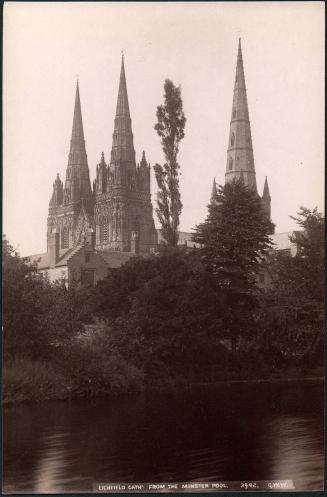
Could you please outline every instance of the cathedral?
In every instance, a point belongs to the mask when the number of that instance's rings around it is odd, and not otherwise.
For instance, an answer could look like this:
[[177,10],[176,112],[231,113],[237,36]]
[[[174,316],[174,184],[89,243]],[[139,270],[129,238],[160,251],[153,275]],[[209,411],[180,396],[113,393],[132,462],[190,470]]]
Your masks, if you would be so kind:
[[91,187],[83,127],[79,86],[77,82],[73,124],[65,182],[64,185],[58,174],[54,182],[47,223],[47,244],[49,252],[51,236],[55,231],[59,235],[60,253],[81,245],[89,232],[93,233],[95,249],[103,251],[107,250],[147,254],[157,246],[157,235],[153,218],[150,188],[150,165],[147,163],[144,150],[140,163],[136,164],[130,113],[129,107],[124,62],[123,56],[122,61],[112,145],[110,158],[107,163],[103,152],[100,161],[96,168],[96,178]]
[[[150,166],[143,151],[140,163],[136,164],[131,119],[129,107],[124,62],[122,57],[120,78],[112,143],[111,154],[107,161],[103,152],[96,167],[96,177],[91,187],[83,126],[79,86],[77,81],[72,133],[64,184],[58,174],[54,182],[47,222],[47,253],[29,257],[32,262],[36,263],[40,271],[46,272],[52,281],[59,278],[86,281],[93,284],[105,277],[112,268],[118,268],[134,255],[145,256],[155,251],[158,244],[161,240],[160,230],[156,230],[154,222],[150,188]],[[229,136],[225,177],[225,183],[240,178],[247,187],[258,194],[242,54],[241,43],[239,39]],[[272,234],[272,239],[276,250],[288,251],[294,255],[295,246],[290,241],[291,232]],[[271,217],[271,198],[266,177],[261,198],[262,209],[270,220]],[[179,232],[179,243],[189,247],[195,247],[191,233]],[[211,196],[211,202],[219,201],[215,178]],[[263,274],[259,277],[264,285],[271,280],[268,274]]]

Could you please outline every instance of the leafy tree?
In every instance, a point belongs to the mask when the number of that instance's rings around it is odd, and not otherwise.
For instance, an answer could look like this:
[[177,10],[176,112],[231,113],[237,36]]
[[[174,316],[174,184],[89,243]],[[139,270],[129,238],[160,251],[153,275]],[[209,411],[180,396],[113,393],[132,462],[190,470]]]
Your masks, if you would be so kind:
[[262,320],[265,324],[266,346],[269,350],[273,346],[277,353],[286,360],[292,358],[296,360],[306,358],[304,366],[315,361],[322,362],[323,344],[324,288],[324,218],[317,208],[312,210],[302,207],[296,217],[291,216],[302,229],[294,232],[291,240],[296,246],[296,254],[293,258],[290,253],[276,253],[274,257],[270,258],[270,271],[273,276],[274,283],[267,293],[262,297]]
[[4,353],[5,357],[13,357],[16,355],[23,355],[36,357],[47,354],[49,350],[49,338],[46,332],[40,328],[39,321],[42,315],[43,311],[41,303],[41,297],[48,288],[49,285],[45,278],[38,274],[35,266],[27,264],[25,259],[20,258],[11,245],[7,241],[3,241],[3,260],[2,264],[3,278],[3,307]]
[[245,186],[243,180],[235,180],[219,187],[217,199],[208,206],[209,213],[205,222],[196,227],[193,239],[203,247],[199,251],[199,255],[205,267],[214,277],[217,287],[224,291],[228,302],[226,310],[228,317],[224,320],[232,341],[234,351],[238,335],[251,331],[248,324],[253,321],[249,315],[256,302],[256,278],[261,262],[271,247],[269,235],[271,231],[271,223],[267,218],[262,210],[261,201],[257,194]]
[[162,380],[166,377],[187,376],[191,374],[205,376],[212,365],[218,363],[222,347],[219,341],[223,336],[222,327],[222,318],[224,311],[224,296],[222,292],[218,295],[213,279],[210,274],[204,271],[196,256],[192,253],[187,253],[184,248],[171,248],[166,246],[162,248],[159,255],[145,259],[133,259],[97,285],[98,295],[96,299],[99,305],[97,313],[100,318],[105,318],[122,356],[130,363],[143,370],[148,382],[157,379]]
[[158,185],[157,206],[156,212],[162,227],[162,234],[164,239],[168,245],[173,246],[177,245],[179,220],[182,208],[181,198],[179,188],[179,172],[180,166],[177,160],[180,142],[183,138],[186,119],[184,115],[180,87],[176,87],[171,80],[166,79],[164,86],[164,104],[157,107],[157,123],[154,127],[160,137],[166,162],[163,166],[156,163],[154,167],[156,180]]
[[45,359],[49,360],[53,352],[59,353],[59,347],[83,329],[84,323],[90,322],[93,310],[92,290],[73,286],[68,289],[63,283],[59,282],[51,284],[47,278],[38,272],[36,266],[28,262],[27,258],[21,258],[7,241],[3,242],[3,306],[4,348],[5,356],[11,358],[18,356],[23,356],[40,360]]

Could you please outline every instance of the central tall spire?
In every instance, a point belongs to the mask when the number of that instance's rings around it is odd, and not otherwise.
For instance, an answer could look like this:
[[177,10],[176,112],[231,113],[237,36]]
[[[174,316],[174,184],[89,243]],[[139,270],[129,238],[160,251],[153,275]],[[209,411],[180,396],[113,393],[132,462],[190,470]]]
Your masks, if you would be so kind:
[[120,79],[118,97],[117,102],[116,113],[116,117],[119,116],[126,116],[130,117],[130,116],[127,91],[125,71],[124,62],[124,56],[122,54],[122,56]]
[[241,38],[239,40],[236,71],[233,100],[228,149],[227,152],[227,161],[225,178],[226,182],[232,181],[234,178],[238,179],[242,178],[247,187],[257,191],[254,161],[253,153],[251,132],[248,107],[245,81],[241,43]]
[[130,114],[128,100],[126,81],[124,62],[124,56],[122,56],[121,69],[117,103],[115,120],[110,165],[115,178],[114,183],[117,184],[126,185],[127,177],[135,176],[135,152],[134,148]]

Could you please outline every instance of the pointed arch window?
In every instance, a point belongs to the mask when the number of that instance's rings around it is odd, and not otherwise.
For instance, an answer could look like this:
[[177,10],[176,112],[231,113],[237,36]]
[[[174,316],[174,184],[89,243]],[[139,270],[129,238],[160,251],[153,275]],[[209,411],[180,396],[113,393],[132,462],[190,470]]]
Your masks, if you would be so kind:
[[230,144],[233,148],[235,141],[235,133],[233,132],[232,131],[230,140]]
[[231,156],[229,159],[229,164],[228,164],[229,166],[229,170],[232,170],[233,168],[233,159]]
[[101,220],[100,229],[100,243],[107,243],[108,241],[108,222],[107,218],[103,217]]
[[62,229],[61,238],[61,248],[69,248],[69,233],[67,227],[65,227]]
[[237,117],[236,116],[236,110],[234,107],[232,114],[233,118]]

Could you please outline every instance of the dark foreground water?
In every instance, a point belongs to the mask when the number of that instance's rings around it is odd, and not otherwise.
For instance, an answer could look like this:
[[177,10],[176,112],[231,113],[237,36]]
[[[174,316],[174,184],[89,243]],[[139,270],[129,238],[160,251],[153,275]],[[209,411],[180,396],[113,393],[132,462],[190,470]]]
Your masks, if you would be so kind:
[[307,382],[221,384],[217,386],[199,387],[186,393],[140,395],[135,397],[93,402],[54,402],[38,405],[20,405],[4,408],[4,492],[45,492],[91,491],[93,482],[152,482],[292,479],[297,490],[320,490],[323,485],[323,382]]

